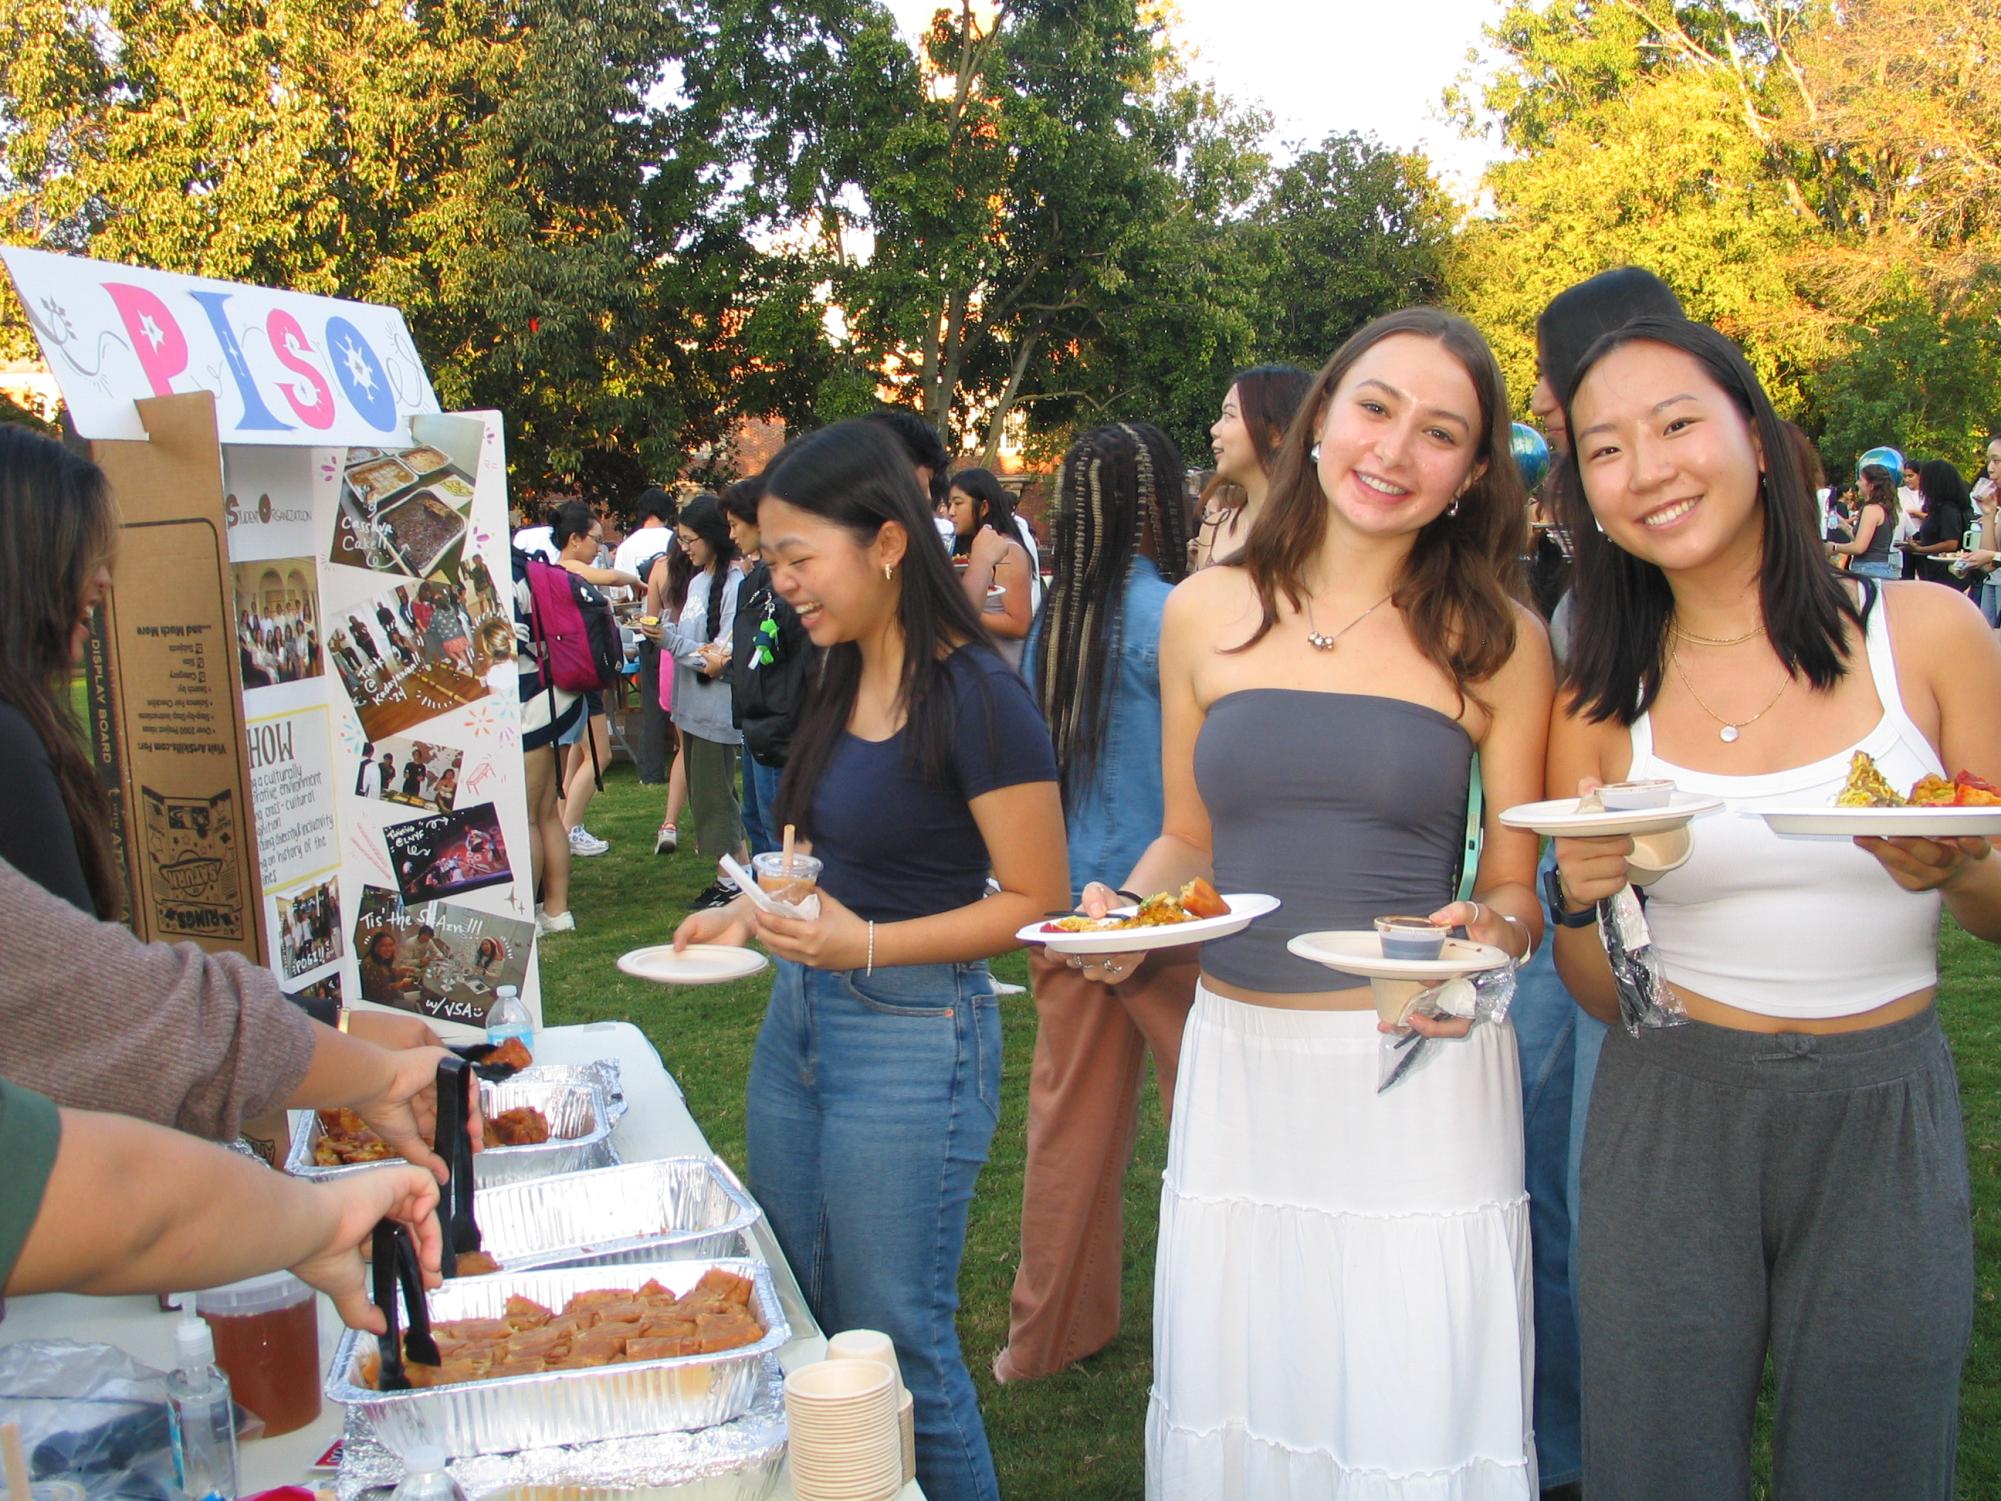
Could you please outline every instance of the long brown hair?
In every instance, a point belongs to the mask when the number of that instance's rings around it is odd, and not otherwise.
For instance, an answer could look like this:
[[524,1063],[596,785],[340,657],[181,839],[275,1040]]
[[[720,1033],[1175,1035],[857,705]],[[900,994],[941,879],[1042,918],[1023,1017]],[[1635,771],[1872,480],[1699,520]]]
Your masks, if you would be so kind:
[[1417,648],[1471,698],[1470,686],[1494,675],[1515,649],[1515,598],[1520,596],[1520,555],[1525,546],[1527,496],[1511,454],[1511,418],[1502,376],[1486,341],[1470,323],[1436,308],[1416,307],[1384,315],[1352,335],[1319,372],[1288,428],[1273,471],[1267,504],[1255,522],[1240,559],[1258,595],[1263,617],[1255,634],[1235,651],[1248,650],[1277,624],[1279,596],[1298,612],[1306,595],[1305,570],[1326,539],[1328,505],[1312,455],[1329,401],[1349,371],[1369,349],[1391,337],[1410,333],[1439,343],[1462,365],[1474,385],[1481,408],[1474,463],[1484,468],[1458,499],[1455,514],[1441,515],[1419,532],[1393,588],[1392,601],[1404,617]]
[[118,525],[103,473],[87,459],[24,427],[0,424],[0,699],[24,715],[43,743],[60,789],[82,869],[99,917],[117,918],[124,906],[123,878],[112,846],[110,801],[83,749],[85,742],[70,702],[71,642],[79,607],[93,572],[113,556]]

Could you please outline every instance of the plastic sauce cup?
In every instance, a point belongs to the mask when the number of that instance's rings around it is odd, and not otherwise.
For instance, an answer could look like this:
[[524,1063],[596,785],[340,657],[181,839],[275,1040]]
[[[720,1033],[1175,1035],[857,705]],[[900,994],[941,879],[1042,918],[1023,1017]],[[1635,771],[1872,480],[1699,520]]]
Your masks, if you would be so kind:
[[1447,933],[1447,929],[1422,916],[1390,916],[1376,918],[1374,923],[1384,959],[1430,961],[1439,959]]
[[233,1398],[264,1421],[266,1438],[292,1432],[317,1419],[321,1406],[317,1296],[309,1286],[287,1272],[278,1272],[197,1293],[196,1310],[213,1331],[216,1361],[229,1378]]

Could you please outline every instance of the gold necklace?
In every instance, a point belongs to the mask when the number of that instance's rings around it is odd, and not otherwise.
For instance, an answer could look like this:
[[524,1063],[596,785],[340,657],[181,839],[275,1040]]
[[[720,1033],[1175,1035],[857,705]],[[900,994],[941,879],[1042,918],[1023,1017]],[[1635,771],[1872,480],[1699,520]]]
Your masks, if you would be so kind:
[[1308,628],[1307,640],[1310,646],[1321,652],[1333,650],[1341,638],[1393,597],[1393,591],[1381,598],[1348,623],[1331,635],[1320,633],[1313,618],[1311,599],[1305,600],[1305,611]]
[[1719,714],[1702,699],[1679,660],[1678,653],[1671,644],[1669,660],[1671,665],[1698,706],[1720,725],[1719,739],[1726,744],[1736,742],[1740,737],[1741,729],[1754,723],[1771,710],[1791,685],[1792,675],[1788,673],[1778,690],[1763,708],[1748,718],[1732,721]]
[[1728,647],[1741,644],[1765,633],[1765,627],[1762,622],[1744,634],[1730,638],[1715,638],[1703,636],[1687,630],[1671,620],[1670,628],[1675,636],[1695,644],[1712,647]]

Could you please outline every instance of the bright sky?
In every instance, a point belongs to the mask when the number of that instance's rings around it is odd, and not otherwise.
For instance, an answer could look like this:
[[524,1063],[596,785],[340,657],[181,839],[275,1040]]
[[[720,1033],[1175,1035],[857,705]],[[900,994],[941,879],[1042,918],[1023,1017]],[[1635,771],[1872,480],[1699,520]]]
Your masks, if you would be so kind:
[[[1407,0],[1386,4],[1371,0],[1325,0],[1315,7],[1290,0],[1175,0],[1180,17],[1174,33],[1197,54],[1193,70],[1214,79],[1224,94],[1241,101],[1259,100],[1275,119],[1274,143],[1314,144],[1331,131],[1368,131],[1393,148],[1422,147],[1450,188],[1469,201],[1492,148],[1483,140],[1464,140],[1442,117],[1441,94],[1469,67],[1467,53],[1482,44],[1481,27],[1501,14],[1501,0]],[[914,35],[935,11],[941,0],[886,0],[907,35]]]

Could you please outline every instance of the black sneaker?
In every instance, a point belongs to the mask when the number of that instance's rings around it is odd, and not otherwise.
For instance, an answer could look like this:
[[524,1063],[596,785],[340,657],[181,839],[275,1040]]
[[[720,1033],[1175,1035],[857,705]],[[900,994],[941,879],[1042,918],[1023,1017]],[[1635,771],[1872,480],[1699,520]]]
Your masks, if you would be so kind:
[[708,885],[696,898],[689,909],[691,912],[718,908],[728,905],[738,894],[736,890],[726,886],[719,880]]

